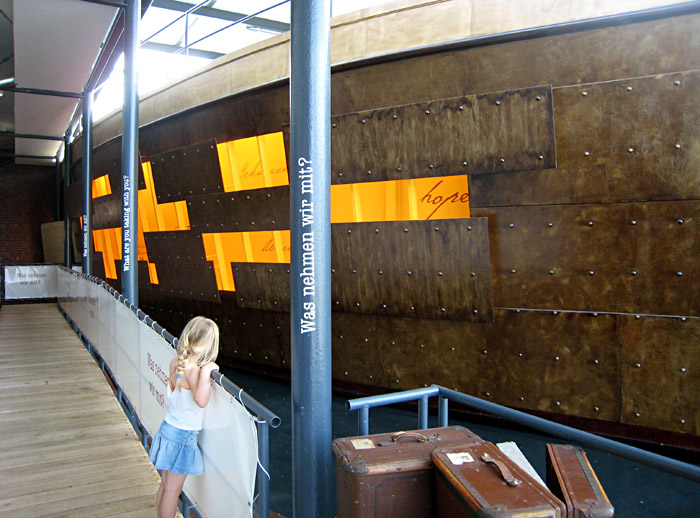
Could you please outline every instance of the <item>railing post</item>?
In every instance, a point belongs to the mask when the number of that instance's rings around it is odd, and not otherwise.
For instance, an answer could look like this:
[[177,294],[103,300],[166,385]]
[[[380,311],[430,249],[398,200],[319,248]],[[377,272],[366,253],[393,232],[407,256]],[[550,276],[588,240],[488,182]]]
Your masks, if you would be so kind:
[[65,266],[70,269],[71,267],[71,231],[70,220],[68,212],[67,203],[65,203],[66,196],[65,195],[70,184],[71,162],[70,131],[70,127],[65,134],[64,144],[65,148],[64,157],[64,202],[63,206],[64,222],[64,242]]
[[269,423],[265,421],[261,421],[257,423],[258,437],[258,459],[260,464],[258,467],[258,488],[260,517],[268,518],[270,511],[269,502]]
[[82,272],[88,275],[92,275],[92,261],[93,255],[92,232],[92,117],[92,111],[93,91],[84,91],[83,106],[82,157],[83,189],[83,202],[82,206],[83,212],[83,235]]
[[419,429],[428,429],[428,418],[429,400],[429,396],[422,396],[419,402]]
[[449,416],[448,418],[449,408],[449,399],[439,394],[438,411],[438,415],[439,427],[447,427],[449,422]]
[[358,416],[358,435],[363,436],[369,434],[369,406],[364,406],[359,409]]

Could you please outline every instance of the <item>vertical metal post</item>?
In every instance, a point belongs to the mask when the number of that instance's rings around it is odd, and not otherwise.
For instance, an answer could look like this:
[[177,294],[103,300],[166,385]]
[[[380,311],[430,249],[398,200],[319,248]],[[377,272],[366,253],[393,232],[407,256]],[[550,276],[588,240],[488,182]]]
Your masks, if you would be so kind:
[[369,406],[364,406],[359,409],[358,416],[358,435],[364,436],[369,434]]
[[58,152],[57,152],[55,160],[56,164],[56,178],[55,185],[56,183],[55,198],[55,221],[60,221],[62,218],[62,186],[61,169],[61,165]]
[[92,275],[92,259],[93,255],[92,234],[92,111],[93,91],[85,91],[83,99],[83,112],[82,153],[83,193],[82,216],[83,214],[83,238],[82,271],[88,275]]
[[429,400],[429,396],[423,396],[419,402],[419,429],[428,429]]
[[138,146],[139,101],[137,86],[138,73],[137,58],[139,47],[139,26],[141,10],[141,0],[127,0],[125,11],[124,87],[124,96],[122,138],[122,242],[123,246],[122,263],[122,293],[134,306],[138,307],[138,249],[137,230],[138,198],[137,194]]
[[335,508],[335,473],[330,445],[332,438],[331,376],[330,179],[330,12],[331,0],[291,0],[291,31],[290,132],[291,141],[290,172],[291,218],[291,297],[293,509],[295,518],[331,517]]
[[447,427],[449,419],[448,415],[449,411],[449,400],[441,395],[439,395],[438,406],[438,415],[439,427]]
[[[70,219],[68,213],[67,203],[64,202],[63,210],[64,220],[64,232],[65,230],[64,243],[65,266],[70,269],[71,267],[71,236]],[[64,160],[64,199],[67,190],[70,184],[71,164],[72,156],[71,158],[70,138],[70,126],[65,134],[64,143],[65,147]]]
[[258,452],[259,462],[257,478],[259,507],[260,509],[259,517],[269,517],[270,513],[269,496],[269,442],[269,423],[265,421],[257,422],[258,440]]

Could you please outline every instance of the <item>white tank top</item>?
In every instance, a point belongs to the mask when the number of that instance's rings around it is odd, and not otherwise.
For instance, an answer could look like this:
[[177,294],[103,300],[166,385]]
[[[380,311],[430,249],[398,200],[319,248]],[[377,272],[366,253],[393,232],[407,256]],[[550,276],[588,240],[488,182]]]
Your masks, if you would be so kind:
[[200,407],[194,400],[191,389],[184,387],[181,382],[181,390],[177,390],[173,391],[174,386],[173,382],[174,372],[170,376],[171,379],[168,384],[168,394],[169,410],[165,417],[165,421],[169,424],[183,430],[201,430],[203,423],[204,408]]

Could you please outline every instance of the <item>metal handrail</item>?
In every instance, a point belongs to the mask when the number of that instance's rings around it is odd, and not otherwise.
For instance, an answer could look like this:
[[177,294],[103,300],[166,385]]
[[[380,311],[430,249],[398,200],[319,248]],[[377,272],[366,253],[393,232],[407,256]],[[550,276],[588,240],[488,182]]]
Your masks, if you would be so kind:
[[[278,428],[281,423],[281,418],[255,399],[217,370],[211,372],[211,379],[221,386],[226,392],[235,397],[249,410],[255,415],[258,438],[258,472],[257,479],[259,506],[259,516],[266,517],[270,515],[269,502],[269,427]],[[70,269],[62,265],[56,265],[75,275],[86,279],[97,284],[107,291],[116,299],[132,311],[138,319],[142,321],[168,342],[172,346],[176,349],[178,339],[145,313],[134,305],[120,293],[100,278]],[[114,378],[110,370],[110,374],[119,389],[119,399],[138,420],[136,413]],[[78,329],[79,336],[86,342],[91,353],[96,355],[100,355]],[[100,357],[100,362],[104,371],[110,369]],[[66,319],[74,326],[69,316],[62,311]],[[144,428],[143,433],[150,436]]]
[[369,408],[411,401],[420,400],[419,411],[419,428],[427,428],[427,398],[434,396],[439,396],[438,415],[439,426],[448,426],[448,401],[453,401],[488,413],[495,416],[526,426],[544,433],[592,447],[689,480],[700,483],[700,467],[692,464],[673,459],[577,429],[557,423],[437,385],[430,387],[361,398],[347,401],[348,410],[359,410],[358,423],[359,435],[367,435],[369,431]]

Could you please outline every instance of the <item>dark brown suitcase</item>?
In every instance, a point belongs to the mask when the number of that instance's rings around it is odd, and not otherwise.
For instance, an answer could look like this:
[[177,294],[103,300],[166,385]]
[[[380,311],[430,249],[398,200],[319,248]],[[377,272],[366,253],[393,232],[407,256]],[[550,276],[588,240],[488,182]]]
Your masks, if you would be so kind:
[[438,447],[478,441],[479,437],[464,427],[452,426],[451,427],[335,439],[331,445],[336,457],[338,508],[338,518],[431,518],[435,516],[435,501],[433,465],[431,458],[431,451]]
[[614,509],[596,475],[584,451],[578,446],[547,444],[547,484],[550,490],[566,504],[568,518],[610,518],[614,516]]
[[433,453],[433,459],[436,469],[437,518],[479,517],[566,518],[566,509],[564,504],[498,449],[494,444],[487,442],[480,442],[457,447],[436,449]]

